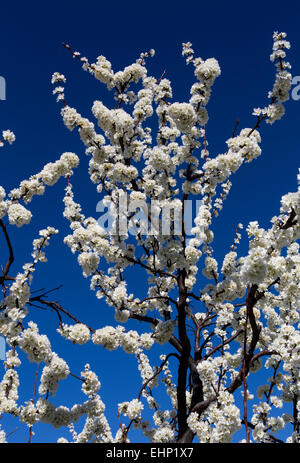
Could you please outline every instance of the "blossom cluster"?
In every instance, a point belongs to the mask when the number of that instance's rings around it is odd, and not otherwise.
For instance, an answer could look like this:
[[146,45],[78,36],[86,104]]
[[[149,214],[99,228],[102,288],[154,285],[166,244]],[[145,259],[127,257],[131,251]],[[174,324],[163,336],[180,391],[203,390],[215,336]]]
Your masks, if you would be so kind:
[[[9,250],[9,260],[1,275],[3,298],[0,302],[0,332],[10,347],[4,366],[5,372],[0,385],[0,413],[16,416],[31,429],[37,423],[47,423],[55,428],[69,427],[73,442],[129,442],[130,427],[140,430],[152,442],[172,443],[184,437],[197,436],[200,442],[228,443],[244,425],[246,408],[254,442],[269,442],[292,423],[294,427],[286,442],[299,442],[300,416],[300,333],[300,262],[298,241],[300,237],[300,189],[282,196],[279,212],[267,228],[252,220],[246,228],[250,249],[240,251],[243,225],[236,225],[232,246],[220,257],[216,251],[213,221],[218,217],[231,190],[231,178],[243,165],[256,160],[262,154],[260,126],[264,120],[271,124],[283,116],[291,82],[290,65],[286,60],[286,51],[290,46],[285,33],[275,32],[271,59],[277,69],[268,107],[253,109],[257,120],[253,127],[235,128],[223,152],[213,155],[209,152],[206,127],[209,119],[207,108],[215,82],[222,72],[216,58],[197,58],[190,42],[184,43],[182,53],[195,72],[188,102],[174,102],[171,81],[162,74],[160,78],[149,76],[145,61],[155,52],[151,49],[122,70],[114,71],[109,60],[101,55],[92,63],[69,46],[65,46],[84,69],[113,91],[116,104],[111,108],[98,99],[92,103],[91,113],[95,120],[89,120],[68,103],[64,86],[66,77],[57,72],[51,77],[57,101],[63,103],[61,114],[63,122],[70,131],[77,129],[89,160],[88,174],[105,206],[110,207],[113,226],[107,232],[94,217],[86,217],[80,204],[76,202],[70,177],[79,164],[79,156],[65,151],[57,161],[47,163],[40,172],[22,181],[18,187],[8,192],[0,185],[0,220]],[[33,297],[31,285],[38,264],[47,261],[44,249],[58,230],[52,227],[44,228],[33,241],[32,262],[24,265],[22,271],[11,277],[12,250],[3,219],[7,216],[9,226],[20,227],[32,221],[32,212],[24,206],[63,177],[66,181],[63,216],[69,222],[70,232],[62,240],[74,255],[101,308],[113,309],[115,324],[91,327],[68,312],[56,302],[48,302],[49,291]],[[101,384],[90,364],[85,365],[79,376],[71,371],[71,363],[52,350],[53,342],[29,316],[36,303],[55,310],[59,323],[57,331],[69,344],[101,346],[109,351],[120,349],[136,359],[142,383],[130,400],[119,403],[117,409],[120,427],[114,436],[105,415],[105,406],[99,395]],[[70,407],[49,402],[64,381],[79,380],[86,401]],[[21,402],[19,396],[21,357],[37,365],[34,397]],[[181,214],[189,197],[201,198],[191,232],[193,237],[188,239]],[[154,215],[148,216],[152,232],[145,236],[141,217],[128,207],[128,201],[153,205]],[[272,376],[254,392],[247,389],[247,377],[262,369],[272,369]],[[147,287],[136,288],[127,277],[129,270],[142,274]],[[156,220],[167,209],[171,209],[169,229],[160,226]],[[1,143],[16,141],[13,132],[5,129]],[[115,227],[125,222],[135,230],[135,241],[125,229]],[[155,366],[152,356],[155,344],[163,352]],[[243,419],[236,392],[243,386]],[[169,405],[159,403],[161,386],[165,390]],[[152,411],[153,424],[144,419],[146,406]],[[155,115],[158,121],[156,137],[149,119]],[[117,215],[125,191],[127,204]],[[179,374],[170,364],[171,357],[179,366]],[[279,411],[290,406],[294,416]],[[6,442],[6,434],[0,429],[0,442]],[[79,423],[85,414],[85,420],[79,432]],[[175,233],[178,220],[181,234]],[[57,442],[69,442],[64,437]]]

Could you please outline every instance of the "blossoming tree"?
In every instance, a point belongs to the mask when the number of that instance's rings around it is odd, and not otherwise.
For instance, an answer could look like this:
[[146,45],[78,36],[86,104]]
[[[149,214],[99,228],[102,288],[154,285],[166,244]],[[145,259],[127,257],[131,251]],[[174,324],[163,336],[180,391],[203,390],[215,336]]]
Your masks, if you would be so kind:
[[[300,356],[299,309],[300,260],[298,240],[300,236],[300,191],[283,195],[278,216],[272,218],[270,228],[264,230],[256,221],[248,224],[249,250],[247,255],[239,256],[240,223],[231,248],[219,264],[214,257],[214,235],[211,228],[231,188],[230,176],[244,164],[251,162],[261,155],[259,127],[263,121],[272,124],[284,115],[284,102],[288,100],[291,83],[290,65],[285,59],[289,44],[284,33],[275,33],[271,60],[275,63],[276,75],[268,107],[254,109],[257,123],[251,128],[244,128],[237,134],[237,125],[227,144],[226,152],[213,156],[209,153],[205,128],[208,118],[206,108],[214,82],[221,72],[217,60],[196,58],[190,42],[183,44],[183,55],[194,70],[196,81],[191,88],[191,99],[185,103],[172,102],[172,89],[169,79],[148,77],[146,61],[155,51],[144,52],[135,63],[118,72],[114,72],[109,61],[102,55],[92,64],[69,46],[64,45],[82,67],[115,92],[116,106],[110,110],[100,101],[95,101],[91,110],[102,133],[97,132],[94,123],[83,117],[67,103],[63,85],[66,80],[62,74],[54,73],[52,78],[64,123],[70,130],[77,129],[89,157],[89,175],[105,205],[110,206],[113,225],[107,230],[94,217],[87,217],[74,196],[71,181],[72,171],[80,165],[78,155],[68,152],[8,193],[0,186],[0,226],[9,256],[0,276],[3,297],[0,303],[0,332],[9,347],[5,362],[5,373],[0,385],[0,414],[13,414],[28,426],[30,442],[34,425],[39,422],[51,424],[55,428],[69,426],[73,442],[130,442],[130,429],[138,427],[151,442],[192,442],[196,435],[199,442],[231,442],[237,430],[244,429],[246,442],[278,442],[277,431],[288,429],[287,442],[298,442],[300,427]],[[90,288],[112,308],[115,318],[111,326],[90,327],[48,297],[49,292],[31,293],[31,282],[39,263],[46,261],[44,250],[56,229],[48,226],[33,243],[32,262],[25,264],[21,273],[12,274],[14,253],[8,227],[28,225],[33,217],[27,206],[35,195],[42,195],[46,187],[54,185],[62,176],[67,180],[64,201],[64,216],[70,223],[70,234],[63,239],[82,268],[83,276],[90,279]],[[81,374],[81,387],[88,400],[69,409],[63,405],[56,407],[51,401],[61,380],[72,374],[66,361],[52,350],[51,341],[30,318],[30,309],[34,303],[53,309],[58,317],[58,331],[65,339],[77,344],[93,343],[109,350],[121,349],[136,357],[141,377],[140,387],[129,400],[118,404],[119,431],[114,435],[105,414],[105,407],[99,395],[100,382],[88,363]],[[41,368],[35,379],[35,396],[21,404],[18,397],[20,360],[20,351]],[[138,268],[144,273],[144,298],[129,293],[124,273]],[[260,368],[269,369],[272,374],[268,384],[259,384],[256,391],[248,391],[248,381]],[[185,216],[190,199],[202,200],[189,237],[187,233]],[[147,353],[156,342],[161,346],[161,364],[152,365]],[[162,382],[168,398],[168,407],[161,408],[156,399],[156,389]],[[146,125],[155,111],[158,119],[157,133],[153,136],[153,128]],[[169,229],[162,228],[161,218],[165,210],[170,211]],[[14,134],[9,130],[3,132],[2,144],[14,142]],[[153,421],[149,422],[143,417],[147,406],[153,411]],[[83,429],[76,429],[76,423],[83,416],[87,417]],[[135,213],[137,203],[145,211],[143,220]],[[0,431],[1,442],[6,442],[5,431]],[[236,400],[238,391],[242,391],[243,401]],[[254,400],[254,406],[248,404],[249,398]],[[125,195],[125,205],[119,206]]]

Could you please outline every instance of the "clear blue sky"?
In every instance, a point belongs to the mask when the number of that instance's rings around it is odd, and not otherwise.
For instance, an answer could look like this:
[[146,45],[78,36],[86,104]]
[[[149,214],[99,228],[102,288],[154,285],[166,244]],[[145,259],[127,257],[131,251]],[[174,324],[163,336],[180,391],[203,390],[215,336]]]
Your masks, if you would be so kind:
[[[54,2],[6,2],[1,7],[1,76],[5,77],[7,85],[7,100],[0,101],[1,129],[12,129],[16,135],[16,143],[1,149],[0,183],[8,190],[17,186],[21,180],[39,171],[46,162],[54,161],[65,151],[74,151],[80,156],[82,169],[75,174],[72,181],[77,200],[82,203],[85,214],[97,217],[96,208],[98,198],[87,174],[88,160],[76,132],[71,133],[64,127],[59,114],[60,108],[52,94],[51,76],[56,70],[67,77],[66,94],[69,104],[76,107],[82,115],[92,118],[91,106],[94,99],[101,99],[107,104],[114,104],[112,97],[103,85],[81,70],[80,66],[61,45],[65,41],[93,62],[99,54],[105,55],[112,63],[115,71],[134,62],[141,52],[154,48],[156,52],[155,57],[148,61],[150,72],[158,78],[166,68],[166,77],[173,82],[174,101],[186,101],[189,97],[189,89],[193,81],[193,70],[186,66],[181,54],[181,42],[191,41],[196,54],[204,58],[213,57],[218,58],[222,71],[221,77],[216,81],[208,108],[210,118],[207,129],[210,152],[218,154],[226,149],[225,142],[231,135],[236,119],[240,118],[240,128],[253,126],[255,119],[251,114],[254,107],[267,105],[267,92],[272,88],[274,77],[274,66],[268,59],[271,52],[273,30],[286,31],[292,46],[288,56],[292,64],[292,75],[300,75],[300,41],[299,18],[300,10],[298,2],[243,2],[237,1],[223,2],[175,1],[127,2],[72,1]],[[299,163],[300,100],[286,103],[287,115],[273,126],[263,125],[261,129],[263,155],[232,177],[233,187],[222,214],[217,220],[214,228],[217,242],[216,253],[221,259],[229,249],[237,223],[258,220],[261,225],[267,226],[269,219],[278,213],[280,197],[288,191],[295,191],[297,187],[296,179]],[[48,249],[49,262],[45,265],[41,264],[32,288],[52,288],[64,282],[64,287],[55,297],[78,318],[97,328],[114,321],[112,312],[89,291],[89,282],[83,278],[74,257],[62,243],[63,236],[68,232],[68,223],[62,218],[64,181],[60,183],[30,204],[34,217],[31,226],[12,230],[12,238],[17,258],[13,268],[15,272],[21,269],[21,264],[30,261],[31,242],[41,228],[50,225],[60,228],[60,234],[53,238],[52,247]],[[55,332],[57,325],[55,314],[33,309],[32,317],[41,324],[41,332],[50,333],[53,349],[62,357],[65,352],[73,373],[78,375],[87,361],[97,373],[102,383],[101,395],[107,406],[107,417],[116,423],[116,402],[136,398],[140,382],[136,372],[135,359],[121,352],[108,353],[91,345],[74,347],[60,338]],[[84,396],[80,392],[80,384],[70,379],[62,383],[54,403],[71,405],[73,400],[84,401]],[[48,426],[38,427],[34,442],[55,441],[61,434],[69,438],[69,433],[59,430],[50,435]],[[21,399],[28,400],[32,397],[35,366],[22,372],[25,384]],[[27,440],[27,433],[20,427],[9,440],[21,443]],[[17,426],[13,419],[1,420],[8,433]],[[144,289],[142,283],[130,278],[129,283],[132,292],[137,285],[140,292]],[[1,264],[5,259],[5,251],[1,242]]]

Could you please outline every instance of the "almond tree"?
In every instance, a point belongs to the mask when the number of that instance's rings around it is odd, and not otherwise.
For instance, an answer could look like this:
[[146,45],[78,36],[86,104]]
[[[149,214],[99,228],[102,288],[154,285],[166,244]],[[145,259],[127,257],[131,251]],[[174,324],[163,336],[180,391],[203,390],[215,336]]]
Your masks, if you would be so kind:
[[[122,71],[114,72],[110,62],[102,55],[92,64],[68,45],[64,45],[84,69],[114,92],[115,104],[111,110],[98,100],[93,103],[92,111],[101,133],[67,101],[64,88],[65,76],[57,72],[52,77],[64,124],[71,130],[77,129],[89,158],[89,175],[104,205],[110,208],[111,225],[105,229],[94,217],[86,217],[73,192],[71,176],[80,163],[77,154],[66,153],[8,193],[0,186],[0,225],[9,256],[0,276],[3,296],[0,308],[0,334],[4,336],[9,347],[5,364],[6,371],[0,385],[0,413],[15,415],[28,426],[30,443],[35,422],[50,423],[55,428],[69,426],[73,442],[130,442],[130,430],[137,427],[152,442],[192,442],[195,436],[202,442],[231,442],[237,430],[244,429],[245,442],[282,442],[276,435],[279,430],[285,430],[288,442],[299,442],[300,377],[299,290],[300,275],[299,238],[300,190],[282,197],[278,216],[272,218],[270,228],[264,229],[256,222],[250,222],[246,229],[249,239],[248,255],[238,256],[242,225],[237,225],[231,249],[224,250],[224,260],[218,263],[214,257],[214,237],[212,227],[231,188],[230,177],[245,163],[251,162],[261,155],[259,128],[263,122],[272,124],[284,115],[284,104],[289,98],[291,83],[290,65],[285,59],[289,44],[284,33],[275,32],[271,61],[275,63],[275,83],[268,95],[269,105],[253,110],[256,121],[253,127],[239,129],[237,122],[224,154],[211,155],[206,137],[207,108],[213,84],[221,72],[217,59],[196,58],[191,43],[184,43],[182,52],[187,64],[193,67],[196,81],[191,88],[191,97],[187,103],[172,102],[171,82],[163,74],[159,77],[148,76],[146,62],[155,53],[152,49]],[[63,240],[76,257],[85,278],[90,278],[90,288],[114,310],[115,322],[110,326],[87,326],[83,318],[79,320],[56,301],[51,300],[50,291],[32,292],[32,277],[40,262],[46,262],[44,249],[57,230],[48,226],[33,243],[32,261],[16,274],[11,273],[14,255],[8,227],[28,225],[33,217],[27,206],[35,195],[42,195],[46,187],[54,185],[61,177],[65,178],[64,217],[69,221],[70,233]],[[53,350],[49,339],[29,317],[36,304],[52,310],[57,314],[59,334],[77,345],[90,342],[109,350],[121,349],[136,357],[142,384],[126,402],[119,403],[116,418],[119,422],[119,431],[114,436],[105,415],[105,407],[99,395],[100,382],[88,363],[79,377],[71,372],[67,362]],[[70,408],[52,405],[51,396],[55,396],[59,382],[70,375],[79,382],[87,400]],[[18,354],[20,350],[27,354],[29,361],[37,364],[33,398],[22,404],[18,397],[20,360]],[[139,270],[145,294],[142,299],[129,292],[126,274]],[[249,378],[261,368],[272,371],[268,385],[257,383],[258,390],[248,390]],[[161,346],[161,364],[152,367],[147,353],[156,342]],[[187,229],[186,215],[191,202],[200,200],[192,230]],[[161,408],[157,401],[157,390],[160,383],[165,387],[169,405]],[[14,141],[14,133],[4,130],[2,143]],[[153,422],[146,421],[143,415],[147,406],[153,411]],[[82,415],[87,415],[84,427],[78,431],[76,423]],[[154,112],[157,116],[158,128],[152,122]],[[100,358],[98,353],[90,362],[94,364]],[[0,431],[0,439],[6,441],[5,432]],[[243,395],[241,403],[236,399],[241,390]],[[277,412],[283,405],[287,414]],[[249,399],[255,400],[250,408]]]

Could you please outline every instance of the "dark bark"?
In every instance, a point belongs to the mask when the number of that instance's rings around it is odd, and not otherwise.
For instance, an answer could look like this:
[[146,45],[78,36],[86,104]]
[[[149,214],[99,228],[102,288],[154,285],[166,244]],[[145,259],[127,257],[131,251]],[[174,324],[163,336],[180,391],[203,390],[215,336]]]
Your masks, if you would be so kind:
[[185,285],[185,270],[180,270],[178,273],[178,280],[179,298],[177,308],[178,306],[178,325],[179,339],[182,347],[182,351],[178,371],[177,399],[178,405],[178,436],[179,440],[183,436],[187,429],[187,414],[186,391],[186,387],[187,373],[189,365],[189,360],[191,349],[191,345],[186,330],[186,307],[187,291]]

